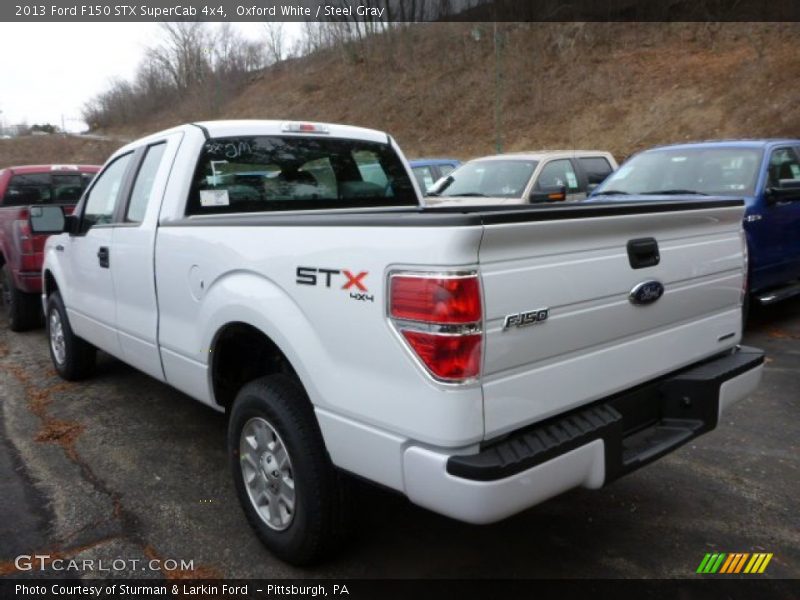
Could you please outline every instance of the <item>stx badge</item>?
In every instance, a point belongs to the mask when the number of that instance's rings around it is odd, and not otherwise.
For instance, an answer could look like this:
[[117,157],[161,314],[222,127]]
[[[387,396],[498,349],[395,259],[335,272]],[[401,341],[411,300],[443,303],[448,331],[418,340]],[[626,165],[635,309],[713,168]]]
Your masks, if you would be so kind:
[[[368,289],[364,281],[368,274],[365,270],[355,274],[348,270],[342,269],[316,268],[314,267],[297,267],[296,272],[296,284],[313,286],[322,285],[327,288],[338,287],[343,290],[352,290],[349,295],[353,300],[374,302],[374,297],[367,293]],[[332,285],[334,276],[343,276],[346,280],[340,287],[338,282]]]

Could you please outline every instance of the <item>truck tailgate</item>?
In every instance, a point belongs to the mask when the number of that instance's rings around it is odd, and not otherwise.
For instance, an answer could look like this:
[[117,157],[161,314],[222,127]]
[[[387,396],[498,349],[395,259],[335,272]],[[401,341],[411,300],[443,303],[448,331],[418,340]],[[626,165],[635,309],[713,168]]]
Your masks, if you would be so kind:
[[[487,218],[479,253],[485,308],[485,354],[483,386],[486,439],[493,437],[615,393],[719,353],[737,344],[741,336],[741,300],[744,272],[741,202],[710,201],[699,203],[676,202],[608,207],[580,207],[515,219]],[[627,243],[646,238],[657,240],[659,264],[633,267]],[[664,285],[659,300],[637,305],[629,298],[636,285],[656,281]],[[526,312],[543,313],[547,309],[547,318],[517,327]],[[504,327],[510,314],[512,326]]]

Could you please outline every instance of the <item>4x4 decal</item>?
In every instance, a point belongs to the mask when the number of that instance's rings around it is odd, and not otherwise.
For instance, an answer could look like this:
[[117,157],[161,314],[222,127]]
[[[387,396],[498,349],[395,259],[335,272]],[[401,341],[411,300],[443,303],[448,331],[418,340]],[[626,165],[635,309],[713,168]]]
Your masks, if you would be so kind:
[[[323,285],[327,288],[338,287],[343,290],[352,290],[349,297],[355,300],[374,302],[374,296],[367,293],[368,289],[364,280],[368,275],[368,271],[361,271],[354,275],[351,270],[308,267],[297,267],[296,274],[296,283],[299,285],[308,285],[312,286]],[[346,281],[339,287],[340,280],[334,282],[334,278],[341,280],[339,276],[343,276]]]

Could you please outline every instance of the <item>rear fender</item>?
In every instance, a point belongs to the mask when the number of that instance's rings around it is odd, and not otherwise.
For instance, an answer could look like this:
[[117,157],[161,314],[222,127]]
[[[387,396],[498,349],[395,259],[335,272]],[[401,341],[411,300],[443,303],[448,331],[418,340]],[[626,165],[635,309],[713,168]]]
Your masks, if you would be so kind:
[[[324,397],[315,382],[320,379],[319,366],[331,363],[331,359],[324,351],[324,346],[300,307],[274,282],[254,272],[239,271],[225,274],[211,284],[203,299],[197,322],[206,324],[197,345],[204,350],[204,362],[210,366],[213,349],[219,333],[227,325],[238,322],[252,326],[266,335],[273,342],[289,361],[315,406],[325,406]],[[208,368],[209,397],[213,398],[212,370]],[[316,376],[311,378],[309,365],[318,365]]]

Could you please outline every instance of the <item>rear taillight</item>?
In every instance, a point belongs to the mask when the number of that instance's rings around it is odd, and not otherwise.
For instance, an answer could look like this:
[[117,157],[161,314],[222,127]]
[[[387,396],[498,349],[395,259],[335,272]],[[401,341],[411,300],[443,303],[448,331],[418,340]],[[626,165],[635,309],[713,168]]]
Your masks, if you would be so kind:
[[34,254],[35,250],[33,244],[32,233],[29,224],[27,220],[16,220],[13,225],[14,229],[14,233],[21,255],[29,255]]
[[393,324],[411,351],[434,378],[449,383],[463,383],[474,379],[480,376],[483,340],[481,327],[482,309],[480,283],[476,273],[458,274],[395,273],[389,276],[389,315]]

